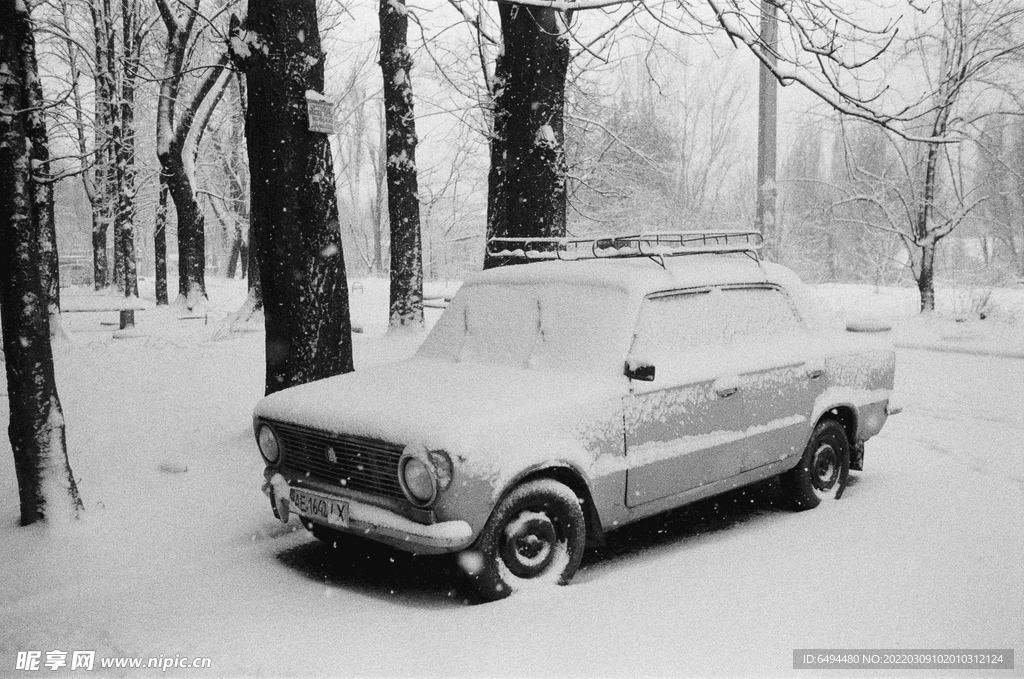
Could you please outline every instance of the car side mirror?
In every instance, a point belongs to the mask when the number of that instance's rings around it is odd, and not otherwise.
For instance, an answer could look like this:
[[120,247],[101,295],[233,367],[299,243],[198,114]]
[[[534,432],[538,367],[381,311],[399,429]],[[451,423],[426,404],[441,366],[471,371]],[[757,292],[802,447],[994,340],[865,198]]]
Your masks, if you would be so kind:
[[630,380],[650,382],[655,380],[655,365],[634,359],[628,359],[625,365],[625,374]]

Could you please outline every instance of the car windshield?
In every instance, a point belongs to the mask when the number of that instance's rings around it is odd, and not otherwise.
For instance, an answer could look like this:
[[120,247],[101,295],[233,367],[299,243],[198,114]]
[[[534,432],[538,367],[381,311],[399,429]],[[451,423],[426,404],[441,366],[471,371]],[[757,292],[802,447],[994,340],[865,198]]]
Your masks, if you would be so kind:
[[592,285],[572,285],[568,283],[512,284],[468,284],[461,289],[419,350],[419,355],[459,362],[500,365],[533,369],[611,374],[615,371],[621,372],[625,354],[630,342],[636,311],[625,292],[615,288]]

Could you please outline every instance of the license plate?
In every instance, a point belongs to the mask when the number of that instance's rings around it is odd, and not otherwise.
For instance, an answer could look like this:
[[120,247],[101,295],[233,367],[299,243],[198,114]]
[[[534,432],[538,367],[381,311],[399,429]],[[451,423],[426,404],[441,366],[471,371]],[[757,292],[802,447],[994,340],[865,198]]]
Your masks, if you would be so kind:
[[347,501],[294,488],[290,488],[289,496],[291,507],[299,514],[306,517],[320,520],[330,525],[335,525],[345,527],[349,526],[349,506]]

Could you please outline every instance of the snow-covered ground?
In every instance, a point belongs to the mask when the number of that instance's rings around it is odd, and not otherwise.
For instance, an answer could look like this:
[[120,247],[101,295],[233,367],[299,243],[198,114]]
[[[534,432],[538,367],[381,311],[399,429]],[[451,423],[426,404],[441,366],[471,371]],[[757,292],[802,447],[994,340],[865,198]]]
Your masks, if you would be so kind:
[[[794,648],[1009,648],[1024,649],[1024,359],[1024,310],[1024,290],[1001,290],[989,318],[956,322],[955,296],[940,295],[940,316],[917,319],[914,291],[825,285],[815,291],[833,307],[833,315],[864,314],[895,319],[898,350],[897,388],[906,407],[868,446],[866,465],[841,500],[798,515],[776,508],[776,486],[767,483],[611,533],[607,547],[589,552],[572,586],[523,594],[495,604],[466,606],[469,591],[448,557],[415,557],[366,543],[341,552],[323,547],[299,527],[277,523],[260,488],[262,465],[251,436],[250,413],[264,385],[261,332],[228,332],[221,321],[244,299],[244,283],[210,280],[211,309],[194,315],[153,308],[138,313],[142,338],[112,339],[115,312],[65,314],[71,340],[56,349],[58,384],[66,415],[70,458],[86,508],[85,519],[70,526],[17,528],[17,492],[9,441],[0,437],[0,677],[62,673],[15,670],[18,651],[75,651],[96,650],[96,660],[116,657],[211,658],[211,669],[171,669],[170,674],[193,676],[398,675],[536,676],[703,675],[814,676],[791,668]],[[414,351],[420,336],[385,337],[387,288],[371,279],[352,295],[356,368],[397,359]],[[109,670],[124,677],[160,674],[156,669]],[[65,306],[98,304],[66,292]],[[0,399],[0,422],[8,419],[6,396]]]

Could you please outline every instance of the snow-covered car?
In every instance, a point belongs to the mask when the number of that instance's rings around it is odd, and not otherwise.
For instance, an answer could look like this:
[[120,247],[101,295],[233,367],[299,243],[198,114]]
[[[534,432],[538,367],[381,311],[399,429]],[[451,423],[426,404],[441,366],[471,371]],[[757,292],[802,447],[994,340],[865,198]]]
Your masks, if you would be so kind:
[[886,332],[836,332],[815,321],[814,303],[796,276],[783,267],[759,261],[754,233],[723,232],[715,234],[658,234],[585,241],[545,239],[491,241],[491,256],[544,262],[490,269],[467,279],[414,356],[396,364],[358,371],[285,390],[262,399],[254,411],[254,430],[266,467],[264,488],[279,519],[296,513],[308,529],[327,542],[348,531],[416,553],[454,553],[483,597],[496,600],[533,581],[567,583],[578,568],[586,545],[599,545],[605,533],[645,517],[777,475],[790,506],[804,510],[843,493],[849,469],[862,470],[865,443],[885,424],[894,376],[894,351]]

